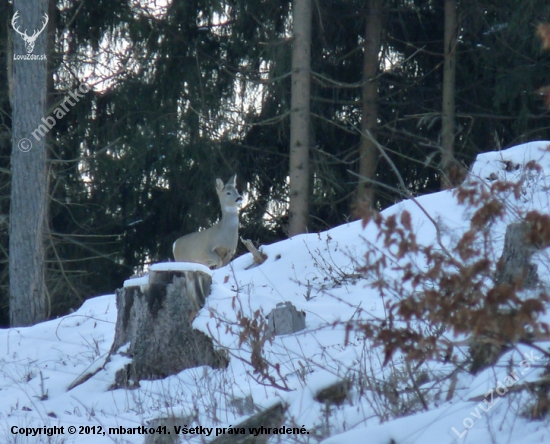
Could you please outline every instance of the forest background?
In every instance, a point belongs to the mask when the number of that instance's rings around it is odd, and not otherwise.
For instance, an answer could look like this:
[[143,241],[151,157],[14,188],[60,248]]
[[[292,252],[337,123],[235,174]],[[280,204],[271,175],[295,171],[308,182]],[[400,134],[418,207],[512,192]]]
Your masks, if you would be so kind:
[[[141,0],[70,2],[48,0],[46,117],[82,83],[91,89],[47,132],[48,204],[45,243],[45,282],[51,318],[79,306],[85,298],[115,290],[124,280],[150,263],[169,260],[173,241],[181,235],[213,224],[220,215],[213,182],[238,174],[238,185],[247,198],[241,216],[241,235],[263,245],[289,236],[289,175],[292,72],[292,2],[283,0],[173,0],[169,3]],[[536,34],[537,24],[549,20],[550,6],[543,0],[458,1],[400,0],[318,0],[311,3],[311,70],[307,230],[314,233],[363,215],[365,206],[380,210],[407,196],[429,193],[456,184],[478,153],[508,147],[525,141],[550,139],[550,121],[541,92],[548,83],[550,59]],[[14,8],[10,1],[0,0],[0,54],[0,277],[0,326],[9,325],[9,229],[12,138],[11,70]],[[444,104],[449,95],[449,65],[452,70],[452,107]],[[360,163],[370,142],[370,170]],[[368,50],[378,29],[374,63]],[[452,128],[451,138],[445,138],[445,118]],[[358,199],[367,187],[366,202]],[[449,19],[450,5],[457,15]],[[455,32],[444,32],[451,23]]]

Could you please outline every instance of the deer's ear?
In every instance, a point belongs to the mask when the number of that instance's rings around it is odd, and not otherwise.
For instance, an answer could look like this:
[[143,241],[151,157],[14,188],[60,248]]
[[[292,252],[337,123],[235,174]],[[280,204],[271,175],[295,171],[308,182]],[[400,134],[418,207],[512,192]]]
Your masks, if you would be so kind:
[[219,194],[222,190],[223,190],[224,186],[223,182],[220,178],[216,179],[216,189]]
[[236,185],[236,180],[237,176],[236,174],[232,176],[227,183],[226,186],[231,186],[235,187]]

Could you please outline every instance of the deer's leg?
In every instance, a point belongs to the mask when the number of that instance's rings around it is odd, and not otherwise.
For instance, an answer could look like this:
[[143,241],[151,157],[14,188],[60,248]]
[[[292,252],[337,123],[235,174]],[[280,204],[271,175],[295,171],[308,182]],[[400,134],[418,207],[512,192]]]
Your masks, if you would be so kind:
[[223,262],[219,255],[217,254],[216,249],[212,249],[214,250],[207,251],[207,256],[210,268],[214,267],[215,268],[219,268],[222,266],[222,262]]

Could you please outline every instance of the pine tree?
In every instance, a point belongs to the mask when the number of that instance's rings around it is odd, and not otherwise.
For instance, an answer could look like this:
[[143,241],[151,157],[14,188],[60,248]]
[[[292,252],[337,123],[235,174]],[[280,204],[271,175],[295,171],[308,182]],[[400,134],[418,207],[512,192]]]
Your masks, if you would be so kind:
[[362,89],[361,142],[359,152],[359,168],[360,182],[358,187],[357,204],[359,208],[369,208],[373,206],[374,200],[374,191],[373,184],[375,177],[378,158],[378,149],[376,143],[376,133],[378,125],[378,80],[380,61],[379,57],[381,42],[383,0],[368,0],[367,5],[367,14],[366,18]]
[[451,176],[451,169],[453,165],[454,157],[455,117],[455,90],[457,38],[458,27],[457,22],[456,0],[445,0],[444,9],[445,19],[444,44],[444,61],[443,84],[442,93],[443,97],[442,104],[442,129],[441,142],[442,150],[441,173],[441,188],[446,189],[453,186],[453,182]]
[[309,209],[309,193],[310,171],[309,167],[310,133],[311,129],[310,120],[311,34],[311,0],[294,0],[293,5],[292,75],[291,106],[290,115],[290,161],[289,176],[290,180],[289,193],[289,235],[293,235],[306,232]]
[[[48,1],[44,0],[21,1],[15,0],[14,5],[14,14],[12,23],[18,35],[14,35],[14,59],[12,69],[13,94],[12,98],[13,120],[12,128],[13,136],[13,144],[11,158],[11,190],[9,232],[10,310],[10,325],[15,326],[31,325],[46,319],[49,314],[49,310],[45,280],[45,258],[44,239],[47,228],[48,178],[48,160],[45,136],[48,130],[44,117],[46,105],[46,60],[42,58],[46,53],[46,33],[40,34],[39,30],[43,30],[47,22]],[[25,31],[34,29],[34,34]],[[48,116],[45,120],[54,118]],[[26,55],[27,59],[20,59]]]

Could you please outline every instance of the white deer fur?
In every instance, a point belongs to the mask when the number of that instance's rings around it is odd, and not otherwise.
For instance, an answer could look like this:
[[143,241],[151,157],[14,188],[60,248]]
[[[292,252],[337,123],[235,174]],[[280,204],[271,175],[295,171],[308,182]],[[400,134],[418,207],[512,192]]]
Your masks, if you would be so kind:
[[228,264],[235,252],[238,243],[239,209],[242,198],[236,189],[236,174],[225,184],[218,178],[215,183],[222,210],[222,217],[219,222],[206,230],[189,234],[177,239],[173,245],[173,253],[176,262],[190,262],[203,264],[211,268],[219,268]]

